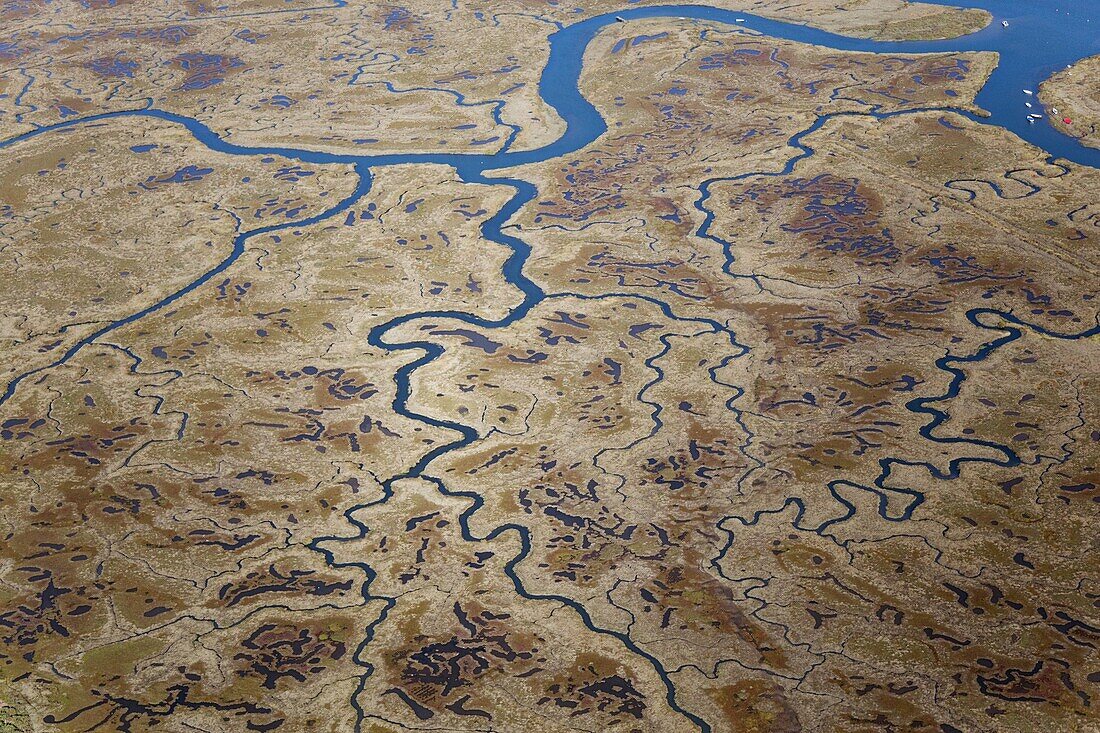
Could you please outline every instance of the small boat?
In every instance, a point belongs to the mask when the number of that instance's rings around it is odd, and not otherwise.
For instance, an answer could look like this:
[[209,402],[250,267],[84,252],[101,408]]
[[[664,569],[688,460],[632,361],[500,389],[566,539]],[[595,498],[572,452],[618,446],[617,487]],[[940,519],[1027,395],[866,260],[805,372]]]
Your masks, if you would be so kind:
[[623,23],[627,21],[621,16],[615,16],[615,20],[618,22]]
[[736,17],[735,22],[739,23],[743,23],[747,21],[746,20],[745,18],[737,18]]
[[1032,121],[1043,118],[1041,114],[1033,113],[1027,115],[1027,118]]
[[1008,21],[1004,20],[1003,22],[1002,20],[1002,26],[1007,28],[1009,25]]
[[1033,105],[1029,102],[1025,102],[1025,106],[1029,108],[1032,108]]
[[1051,111],[1052,114],[1056,116],[1058,113],[1058,112],[1057,108],[1053,108]]
[[1022,92],[1028,95],[1033,95],[1033,91],[1028,89],[1023,89]]

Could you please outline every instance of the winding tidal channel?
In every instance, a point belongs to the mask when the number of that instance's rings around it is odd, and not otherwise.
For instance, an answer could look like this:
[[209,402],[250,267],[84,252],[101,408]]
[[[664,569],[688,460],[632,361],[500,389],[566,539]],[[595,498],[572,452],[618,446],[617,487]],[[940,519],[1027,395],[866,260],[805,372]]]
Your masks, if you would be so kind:
[[[149,117],[182,125],[203,145],[215,152],[245,156],[277,155],[307,163],[353,165],[360,179],[353,194],[315,216],[237,234],[230,254],[213,268],[153,305],[106,325],[71,346],[51,364],[20,374],[3,387],[0,404],[9,400],[25,379],[68,361],[84,347],[187,296],[232,265],[243,254],[250,238],[307,225],[337,216],[354,205],[371,189],[373,171],[380,167],[413,164],[452,165],[463,182],[512,187],[511,199],[482,226],[481,235],[512,250],[502,270],[506,281],[523,293],[523,301],[500,320],[490,320],[473,313],[428,311],[401,316],[371,330],[368,343],[387,352],[412,351],[421,355],[397,371],[394,413],[454,433],[459,437],[426,453],[409,471],[385,481],[382,503],[391,496],[393,483],[406,478],[423,478],[436,484],[442,493],[469,500],[460,528],[466,541],[482,541],[515,531],[521,539],[521,552],[504,567],[518,594],[526,599],[551,600],[570,606],[593,632],[616,637],[630,652],[649,662],[665,684],[668,704],[703,732],[712,730],[708,723],[678,703],[675,685],[659,661],[622,632],[597,627],[585,608],[571,599],[529,592],[515,570],[531,550],[529,530],[515,523],[499,526],[485,537],[474,537],[467,521],[485,502],[478,494],[450,489],[427,471],[439,456],[471,444],[480,437],[472,427],[415,413],[409,406],[412,373],[440,356],[444,348],[435,343],[391,341],[391,331],[409,321],[428,318],[454,319],[486,329],[503,328],[521,319],[546,298],[581,297],[575,294],[545,294],[523,271],[531,249],[520,239],[502,231],[512,216],[538,195],[534,184],[517,178],[491,176],[494,170],[553,159],[578,151],[608,131],[604,119],[578,88],[588,42],[608,24],[654,17],[683,17],[736,25],[774,37],[846,51],[894,53],[993,51],[1000,55],[998,66],[976,99],[989,117],[959,112],[977,123],[1002,127],[1047,152],[1052,162],[1061,159],[1083,166],[1100,167],[1100,149],[1089,148],[1051,127],[1045,119],[1029,124],[1020,105],[1021,88],[1037,89],[1043,78],[1084,57],[1100,53],[1100,0],[1077,1],[1072,10],[1081,20],[1092,15],[1095,25],[1066,18],[1051,0],[972,0],[964,4],[992,11],[996,20],[983,30],[962,38],[929,42],[883,42],[854,39],[803,26],[695,4],[624,9],[565,26],[550,36],[550,54],[540,81],[540,95],[567,124],[562,137],[537,150],[511,151],[511,137],[502,150],[491,154],[418,153],[356,156],[277,147],[246,147],[227,142],[197,120],[149,107],[71,119],[0,142],[0,151],[62,129],[124,117]],[[976,308],[966,315],[975,327],[992,331],[991,340],[974,353],[941,357],[936,367],[953,375],[946,393],[911,400],[906,407],[926,420],[920,434],[929,441],[972,445],[988,457],[990,448],[998,457],[955,458],[946,471],[900,458],[881,459],[880,474],[871,486],[848,487],[876,493],[880,515],[889,521],[906,522],[925,498],[919,491],[886,487],[895,465],[922,465],[937,478],[954,479],[965,462],[992,462],[1005,466],[1019,465],[1021,459],[1010,447],[978,440],[938,437],[935,430],[947,417],[936,405],[957,395],[965,377],[963,366],[979,362],[1029,329],[1055,339],[1080,339],[1100,335],[1100,326],[1078,333],[1055,333],[1026,322],[1010,312]],[[370,530],[354,516],[367,504],[349,508],[344,515],[359,537],[334,536],[315,539],[310,545],[333,566],[353,566],[365,573],[364,599],[383,601],[388,612],[396,600],[371,594],[374,571],[367,564],[338,562],[330,546],[360,538]],[[744,176],[789,174],[798,162],[816,154],[802,140],[836,115],[825,115],[787,141],[793,153],[782,170],[746,172]],[[701,183],[696,206],[705,218],[695,235],[719,242],[732,262],[738,247],[709,233],[714,216],[706,207],[711,180]],[[848,513],[811,528],[819,533],[854,514],[857,508],[837,490],[845,481],[837,481],[829,490]],[[610,293],[599,297],[640,298],[658,306],[669,318],[677,318],[668,304],[650,297]],[[746,351],[718,321],[680,318],[727,334],[733,347]],[[387,615],[386,610],[366,631],[357,653],[357,659]],[[362,723],[367,714],[357,706],[358,690],[351,700]],[[786,503],[798,506],[800,523],[806,507],[795,497]],[[372,671],[367,667],[359,685],[361,691]],[[881,114],[871,111],[859,114],[882,117],[912,112]],[[945,0],[924,0],[945,5],[959,4]],[[734,398],[729,408],[740,421]]]

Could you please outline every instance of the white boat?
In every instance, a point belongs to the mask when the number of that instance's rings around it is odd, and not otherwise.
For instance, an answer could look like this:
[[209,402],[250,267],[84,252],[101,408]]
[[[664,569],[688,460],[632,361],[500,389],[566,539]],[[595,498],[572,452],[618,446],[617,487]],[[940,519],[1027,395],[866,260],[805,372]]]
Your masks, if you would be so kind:
[[621,23],[626,22],[624,18],[621,16],[615,16],[615,19],[616,21]]
[[1033,95],[1033,91],[1028,89],[1024,89],[1022,90],[1025,94],[1029,95]]
[[1004,20],[1006,21],[1002,21],[1002,26],[1004,27],[1008,27],[1009,25],[1008,21]]
[[742,18],[737,18],[736,17],[735,22],[739,23],[743,23],[746,22],[746,19]]
[[1025,102],[1025,106],[1029,108],[1031,108],[1033,105],[1029,102]]

